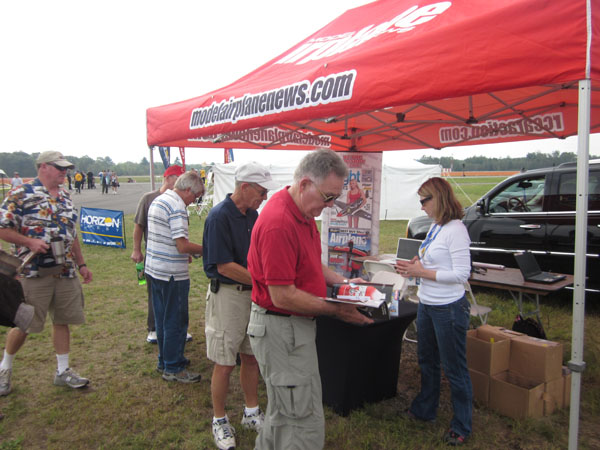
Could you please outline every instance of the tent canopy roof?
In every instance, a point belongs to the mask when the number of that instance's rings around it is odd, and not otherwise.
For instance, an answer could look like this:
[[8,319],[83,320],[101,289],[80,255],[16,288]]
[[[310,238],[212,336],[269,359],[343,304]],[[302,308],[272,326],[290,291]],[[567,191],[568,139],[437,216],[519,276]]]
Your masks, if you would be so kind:
[[600,1],[592,0],[590,14],[585,0],[550,2],[543,0],[469,0],[418,3],[406,0],[380,0],[347,12],[297,45],[230,85],[199,97],[168,105],[147,109],[147,139],[150,146],[291,149],[305,150],[325,146],[338,151],[372,151],[429,148],[555,137],[562,138],[577,134],[578,79],[591,78],[593,87],[591,125],[592,133],[600,130],[600,50],[598,43],[600,32]]

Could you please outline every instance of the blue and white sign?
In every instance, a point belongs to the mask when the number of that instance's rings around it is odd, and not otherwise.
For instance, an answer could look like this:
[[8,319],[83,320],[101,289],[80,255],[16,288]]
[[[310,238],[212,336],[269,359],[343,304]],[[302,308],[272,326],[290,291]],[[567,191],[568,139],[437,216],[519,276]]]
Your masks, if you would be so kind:
[[124,229],[124,215],[123,211],[81,207],[80,220],[80,231],[82,235],[82,240],[84,244],[100,245],[121,248],[126,248]]

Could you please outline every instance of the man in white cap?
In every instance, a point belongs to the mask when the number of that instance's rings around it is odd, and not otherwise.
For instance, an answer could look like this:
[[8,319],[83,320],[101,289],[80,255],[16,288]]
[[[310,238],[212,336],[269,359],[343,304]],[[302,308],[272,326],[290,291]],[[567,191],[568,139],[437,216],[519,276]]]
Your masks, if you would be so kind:
[[252,280],[247,268],[247,256],[253,226],[258,216],[257,209],[266,198],[268,191],[280,187],[271,178],[269,171],[259,163],[251,162],[238,167],[235,173],[235,190],[221,202],[212,208],[206,219],[203,238],[203,260],[205,273],[210,280],[205,319],[207,357],[215,363],[211,383],[213,410],[212,430],[216,446],[220,449],[235,448],[235,431],[229,421],[225,408],[230,376],[236,364],[236,354],[241,355],[240,382],[244,394],[245,406],[241,425],[259,431],[265,418],[259,407],[257,390],[259,378],[259,369],[251,348],[246,331],[250,315]]
[[[144,256],[141,249],[142,236],[144,239],[144,243],[148,243],[148,211],[153,200],[166,191],[173,188],[178,177],[184,173],[183,167],[176,165],[170,165],[165,171],[163,175],[163,185],[157,190],[146,193],[140,198],[134,219],[133,244],[133,251],[130,258],[136,263],[144,261]],[[148,334],[146,339],[148,343],[156,344],[157,340],[154,311],[153,308],[151,291],[151,281],[148,279],[146,284],[148,297],[147,318],[147,326]],[[187,333],[187,341],[192,339],[191,334]]]
[[[15,256],[24,259],[32,253],[38,254],[25,266],[21,280],[26,302],[35,308],[35,317],[26,332],[16,328],[11,329],[7,336],[4,356],[0,365],[0,395],[8,395],[11,390],[10,382],[14,357],[25,341],[29,333],[38,333],[43,331],[46,316],[49,311],[53,324],[53,342],[57,357],[57,370],[54,379],[54,385],[78,388],[86,386],[90,381],[69,368],[70,334],[69,325],[84,323],[82,291],[77,272],[82,276],[84,284],[92,281],[92,274],[86,265],[77,236],[77,214],[69,195],[61,186],[67,170],[74,167],[60,152],[48,151],[40,154],[36,161],[37,177],[30,183],[25,183],[10,192],[0,207],[0,239],[15,245]],[[58,243],[62,242],[63,252]]]

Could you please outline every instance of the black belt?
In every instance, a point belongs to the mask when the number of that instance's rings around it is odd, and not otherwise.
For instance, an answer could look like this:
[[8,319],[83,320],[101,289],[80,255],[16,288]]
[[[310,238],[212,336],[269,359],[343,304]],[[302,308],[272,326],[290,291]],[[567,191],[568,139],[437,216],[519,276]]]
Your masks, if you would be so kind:
[[[244,291],[248,291],[252,290],[252,285],[241,284],[227,283],[222,282],[217,279],[211,279],[211,285],[213,284],[220,285],[232,288],[234,288],[240,292]],[[217,292],[218,291],[218,287],[217,286],[216,291],[214,289],[213,292]]]
[[266,315],[271,315],[283,317],[291,317],[291,314],[287,314],[276,311],[270,310],[267,309],[265,312]]
[[229,284],[223,283],[223,285],[228,286],[235,287],[236,290],[241,291],[247,291],[252,290],[252,285],[238,284]]

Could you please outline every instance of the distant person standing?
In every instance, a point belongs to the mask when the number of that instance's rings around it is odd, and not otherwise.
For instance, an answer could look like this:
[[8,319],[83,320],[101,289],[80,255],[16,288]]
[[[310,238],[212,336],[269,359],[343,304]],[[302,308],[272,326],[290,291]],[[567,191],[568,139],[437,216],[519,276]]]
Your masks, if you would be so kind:
[[111,174],[111,184],[112,192],[115,196],[117,194],[117,190],[119,186],[118,177],[116,173],[116,172],[113,171]]
[[13,178],[11,180],[11,188],[13,189],[23,184],[23,180],[20,176],[18,172],[15,171],[14,174]]
[[68,183],[68,190],[71,191],[72,189],[72,182],[71,169],[67,170],[66,176]]
[[88,171],[87,173],[87,177],[88,189],[92,189],[94,186],[94,175],[92,171]]
[[162,378],[167,381],[176,381],[184,383],[191,383],[200,381],[200,374],[191,372],[186,369],[189,361],[184,354],[189,318],[188,309],[188,301],[190,282],[188,265],[191,255],[202,255],[203,249],[201,245],[188,241],[188,225],[187,206],[203,193],[204,189],[199,176],[191,172],[186,172],[177,179],[173,190],[167,190],[153,201],[148,211],[148,237],[145,272],[151,283],[158,344],[158,370],[163,372]]
[[[141,248],[142,236],[147,247],[148,240],[148,211],[152,202],[160,195],[168,190],[172,190],[178,177],[184,173],[183,168],[178,165],[171,165],[165,171],[163,175],[163,183],[160,189],[146,193],[139,200],[134,219],[133,244],[133,250],[131,258],[136,264],[145,260]],[[156,344],[157,340],[155,320],[152,298],[151,280],[148,276],[147,281],[148,306],[147,311],[147,326],[148,334],[146,339],[148,343]],[[187,340],[191,340],[192,336],[187,332]]]
[[99,175],[101,184],[101,189],[102,189],[101,193],[103,194],[108,193],[108,188],[106,180],[106,170],[102,171],[101,171]]
[[104,193],[108,194],[108,190],[111,185],[111,182],[112,174],[110,170],[105,170],[104,174],[105,188],[106,192]]
[[81,187],[83,180],[82,172],[78,171],[75,174],[74,178],[75,180],[75,189],[76,193],[80,194],[81,192]]

